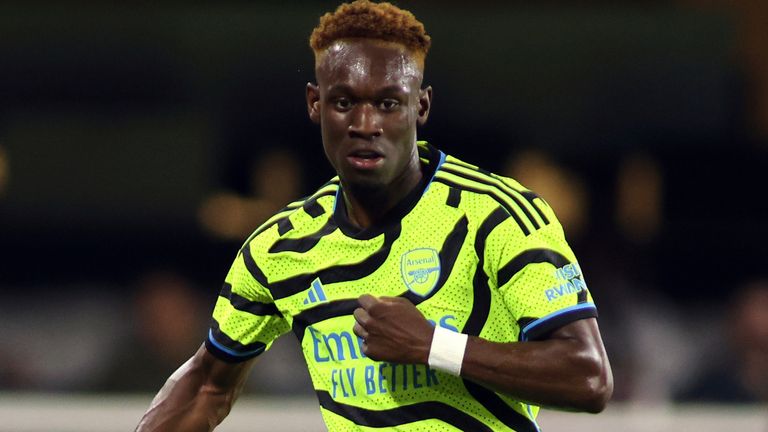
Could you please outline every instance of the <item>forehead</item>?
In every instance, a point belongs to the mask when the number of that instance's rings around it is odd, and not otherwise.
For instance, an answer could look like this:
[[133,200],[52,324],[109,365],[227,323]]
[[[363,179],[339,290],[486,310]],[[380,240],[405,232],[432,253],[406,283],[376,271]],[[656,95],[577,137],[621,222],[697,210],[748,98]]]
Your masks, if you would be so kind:
[[354,87],[385,86],[411,87],[413,85],[420,86],[422,76],[422,67],[415,55],[411,53],[404,47],[398,44],[366,39],[338,40],[318,55],[316,62],[316,75],[320,86],[330,86],[338,84],[343,84]]

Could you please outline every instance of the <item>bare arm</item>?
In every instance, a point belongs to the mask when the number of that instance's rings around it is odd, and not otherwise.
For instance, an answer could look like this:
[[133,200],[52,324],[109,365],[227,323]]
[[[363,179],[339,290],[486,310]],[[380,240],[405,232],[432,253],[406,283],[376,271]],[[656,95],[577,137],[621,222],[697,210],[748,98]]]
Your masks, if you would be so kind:
[[242,388],[255,359],[240,363],[232,364],[221,361],[209,353],[203,345],[196,353],[171,376],[156,396],[137,427],[136,432],[187,432],[212,431],[228,414]]
[[612,393],[613,385],[611,369],[601,339],[596,319],[587,318],[570,323],[553,332],[547,340],[517,343],[495,343],[476,337],[469,338],[462,366],[462,376],[482,384],[497,391],[513,395],[518,399],[553,408],[597,413],[603,410]]
[[[602,342],[596,320],[592,317],[568,324],[555,331],[545,341],[500,343],[491,342],[478,337],[469,337],[461,370],[462,376],[494,390],[531,403],[560,409],[593,412],[602,411],[612,393],[613,384],[610,366]],[[364,339],[363,352],[372,359],[404,363],[427,364],[434,330],[418,309],[405,299],[362,296],[360,302],[362,307],[355,311],[356,324],[354,328],[355,333]]]

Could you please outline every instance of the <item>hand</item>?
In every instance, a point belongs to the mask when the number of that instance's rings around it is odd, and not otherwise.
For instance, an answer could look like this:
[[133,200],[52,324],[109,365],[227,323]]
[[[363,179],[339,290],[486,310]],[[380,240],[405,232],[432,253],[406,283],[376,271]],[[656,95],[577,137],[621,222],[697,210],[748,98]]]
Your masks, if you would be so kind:
[[358,298],[360,305],[354,312],[356,323],[353,328],[354,333],[363,339],[362,352],[372,360],[387,361],[402,364],[427,364],[434,328],[414,305],[406,299],[398,297],[383,297],[379,298],[366,294]]

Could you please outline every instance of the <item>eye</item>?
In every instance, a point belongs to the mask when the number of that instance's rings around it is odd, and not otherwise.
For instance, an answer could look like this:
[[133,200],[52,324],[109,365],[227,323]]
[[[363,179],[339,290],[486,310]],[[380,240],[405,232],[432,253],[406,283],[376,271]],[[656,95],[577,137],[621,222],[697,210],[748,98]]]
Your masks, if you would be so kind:
[[392,111],[397,108],[400,104],[398,100],[394,99],[385,99],[379,102],[379,108],[384,111]]
[[352,101],[346,98],[340,97],[341,98],[336,98],[333,102],[335,108],[340,111],[348,111],[352,106]]

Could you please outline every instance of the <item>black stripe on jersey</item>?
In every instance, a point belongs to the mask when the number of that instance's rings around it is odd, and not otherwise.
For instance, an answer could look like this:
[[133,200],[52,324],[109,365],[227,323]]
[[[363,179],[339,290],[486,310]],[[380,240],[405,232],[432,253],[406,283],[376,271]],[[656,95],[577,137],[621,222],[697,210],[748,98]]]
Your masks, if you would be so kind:
[[[327,284],[355,280],[363,278],[374,272],[386,261],[393,243],[401,235],[402,227],[399,223],[384,234],[384,242],[380,248],[363,261],[357,263],[326,268],[315,273],[302,274],[264,286],[271,290],[272,296],[275,300],[285,298],[307,289],[315,278],[319,278],[322,284]],[[252,265],[256,267],[255,262],[251,259]]]
[[232,285],[225,282],[218,296],[228,299],[232,307],[240,311],[247,312],[253,315],[263,316],[270,315],[276,315],[282,317],[282,315],[274,303],[266,303],[248,300],[248,299],[232,292]]
[[535,199],[540,198],[537,194],[531,191],[521,191],[522,196],[526,199],[537,212],[543,221],[546,226],[550,223],[549,220],[544,213],[534,201]]
[[[269,219],[251,234],[244,243],[243,248],[241,248],[241,252],[253,239],[263,232],[282,221],[287,220],[290,214],[297,209],[302,207],[304,201],[303,199],[296,202],[293,202],[277,212]],[[275,217],[280,215],[284,214],[280,217]]]
[[439,420],[463,431],[493,432],[491,428],[479,420],[452,406],[442,402],[432,401],[399,406],[395,408],[383,410],[373,410],[336,402],[327,391],[317,390],[317,396],[321,406],[325,409],[351,421],[357,425],[374,428],[391,427],[424,420]]
[[[439,253],[439,257],[441,264],[441,273],[434,289],[425,298],[410,291],[398,295],[407,299],[416,305],[430,298],[442,288],[451,272],[455,263],[468,232],[468,221],[466,217],[462,217],[447,236]],[[301,312],[293,317],[292,330],[297,337],[301,341],[308,326],[332,318],[351,314],[359,305],[357,299],[347,299],[334,301],[316,306]]]
[[515,204],[531,222],[536,230],[540,229],[541,225],[539,223],[528,210],[524,203],[518,197],[513,194],[513,192],[522,196],[521,192],[514,189],[500,179],[495,177],[490,173],[481,171],[479,176],[477,169],[470,172],[462,171],[452,167],[450,162],[445,162],[441,168],[441,170],[465,179],[498,189],[507,198],[513,201]]
[[315,202],[321,198],[327,196],[335,196],[337,192],[338,187],[326,190],[323,190],[331,185],[338,186],[340,182],[336,181],[329,181],[324,185],[314,194],[303,198],[303,203],[295,208],[304,206],[308,202],[313,201]]
[[[268,229],[284,220],[286,220],[291,213],[297,209],[302,207],[310,200],[314,200],[315,202],[322,197],[336,194],[337,189],[323,190],[325,188],[331,185],[339,185],[339,179],[332,179],[332,180],[323,185],[315,194],[301,199],[288,205],[276,213],[273,217],[280,215],[281,213],[285,213],[285,216],[274,219],[270,222],[268,221],[254,231],[244,243],[244,245],[241,249],[241,253],[251,241],[257,236]],[[280,235],[284,235],[284,233],[280,231]]]
[[458,208],[461,200],[461,191],[456,188],[450,187],[446,204],[451,207]]
[[484,270],[484,265],[485,243],[492,230],[508,218],[510,217],[503,208],[499,207],[483,220],[478,230],[475,239],[475,250],[478,260],[473,279],[473,296],[472,309],[470,315],[463,328],[462,333],[477,336],[485,325],[490,310],[491,298],[490,288],[488,284],[488,276]]
[[569,260],[559,252],[549,249],[539,248],[541,249],[529,249],[519,254],[499,270],[498,275],[498,286],[501,287],[510,281],[514,275],[524,268],[526,265],[534,263],[551,263],[556,269],[571,263]]
[[523,193],[523,191],[513,187],[505,182],[504,182],[502,178],[497,177],[496,175],[489,171],[480,167],[473,165],[455,158],[451,158],[450,160],[446,160],[446,163],[465,168],[470,170],[479,172],[489,177],[500,180],[507,186],[511,189],[518,192]]
[[337,226],[331,217],[329,218],[324,226],[319,229],[318,231],[307,236],[299,238],[281,239],[275,242],[269,250],[269,253],[292,252],[304,253],[310,250],[316,246],[322,238],[330,234],[336,230]]
[[242,248],[242,254],[244,262],[246,268],[254,279],[265,288],[269,288],[268,280],[266,276],[262,270],[258,266],[252,256],[249,243]]
[[[325,190],[307,198],[301,206],[305,212],[313,218],[316,218],[320,216],[325,213],[325,209],[317,202],[320,198],[327,196],[336,195],[338,189],[334,188],[336,189]],[[323,186],[323,188],[329,185],[335,182],[330,182]],[[334,184],[339,184],[337,182]]]
[[286,218],[282,218],[277,221],[279,235],[282,236],[294,228],[289,218],[285,217]]
[[538,432],[536,425],[530,419],[516,411],[494,392],[478,384],[463,378],[464,384],[469,394],[473,397],[494,416],[500,421],[513,430],[517,432]]
[[287,207],[280,212],[276,213],[276,216],[283,212],[285,213],[285,215],[274,220],[266,223],[261,226],[252,233],[244,243],[240,251],[242,254],[249,246],[251,241],[259,235],[276,224],[279,224],[283,221],[288,220],[289,215],[296,209],[291,209]]
[[560,313],[554,317],[545,321],[529,330],[524,333],[522,340],[527,341],[533,341],[546,339],[551,332],[562,327],[567,324],[582,319],[597,317],[597,308],[588,306]]
[[446,159],[446,163],[450,163],[454,165],[460,166],[465,168],[477,171],[483,170],[479,167],[475,165],[470,164],[461,160],[451,157],[450,160]]
[[[232,339],[220,330],[219,324],[215,319],[211,319],[210,335],[205,342],[206,349],[213,355],[222,360],[231,363],[241,362],[259,355],[264,352],[266,348],[266,344],[259,342],[255,342],[245,345]],[[211,340],[213,338],[215,342]]]
[[337,179],[332,179],[320,188],[321,192],[315,194],[305,199],[303,206],[304,211],[313,218],[315,218],[325,213],[325,209],[319,204],[316,202],[322,197],[332,195],[336,195],[338,189],[336,188],[329,190],[324,190],[322,189],[330,185],[339,185],[340,181]]
[[352,315],[355,309],[360,306],[357,299],[348,299],[344,300],[338,300],[325,303],[303,311],[293,317],[292,330],[300,342],[302,340],[307,327],[311,325],[331,318],[348,315]]
[[442,177],[436,176],[432,181],[442,183],[450,187],[490,196],[501,205],[516,222],[522,231],[526,236],[530,235],[530,231],[515,210],[497,194],[491,191],[487,191],[460,184]]
[[579,304],[586,303],[588,299],[588,291],[585,289],[582,290],[577,293],[577,304]]
[[321,205],[317,203],[317,200],[313,198],[313,199],[307,201],[303,206],[303,210],[313,218],[316,218],[325,213],[325,209]]

